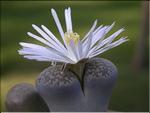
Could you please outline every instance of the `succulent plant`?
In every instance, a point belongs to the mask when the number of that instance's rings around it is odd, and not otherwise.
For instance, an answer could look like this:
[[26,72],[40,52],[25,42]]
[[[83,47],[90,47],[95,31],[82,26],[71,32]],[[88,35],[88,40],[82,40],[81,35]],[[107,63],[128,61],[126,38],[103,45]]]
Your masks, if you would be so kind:
[[[6,101],[6,105],[7,111],[26,111],[30,112],[37,111],[45,111],[45,112],[50,110],[53,112],[68,112],[66,111],[73,112],[100,112],[107,111],[112,90],[116,82],[117,76],[117,69],[114,64],[107,60],[102,58],[93,58],[87,60],[83,63],[84,65],[82,78],[81,80],[78,76],[70,66],[65,68],[62,73],[62,65],[51,66],[44,70],[38,77],[36,81],[36,90],[31,84],[23,83],[15,85],[8,93]],[[80,65],[82,64],[77,64]]]
[[44,101],[36,90],[36,89],[33,85],[26,83],[19,83],[21,84],[17,84],[10,89],[6,97],[6,110],[9,112],[48,112],[49,110],[49,109]]
[[117,70],[116,66],[114,64],[107,60],[102,58],[93,58],[88,61],[85,67],[84,80],[84,92],[86,100],[87,105],[86,107],[86,111],[97,112],[103,111],[103,112],[108,110],[109,100],[111,96],[112,90],[116,82],[118,73]]
[[78,111],[82,111],[84,103],[84,96],[81,88],[80,83],[78,79],[73,72],[69,71],[67,68],[62,72],[61,66],[59,65],[55,65],[57,66],[52,66],[46,69],[41,73],[36,82],[36,86],[39,93],[43,98],[47,104],[51,111],[55,112],[59,112],[72,111],[76,112]]
[[87,34],[81,40],[79,34],[73,31],[71,15],[71,11],[70,7],[64,10],[66,25],[66,32],[64,32],[55,9],[51,9],[51,12],[59,32],[62,39],[63,43],[57,39],[53,33],[45,26],[41,24],[41,28],[33,24],[32,27],[42,36],[38,36],[30,32],[26,33],[31,37],[39,41],[42,45],[35,44],[22,42],[20,44],[23,48],[17,52],[25,58],[32,60],[43,61],[47,61],[52,63],[52,65],[43,71],[39,76],[36,81],[36,85],[37,91],[41,96],[44,100],[51,111],[60,111],[62,112],[67,111],[71,112],[82,111],[88,112],[89,111],[107,111],[109,100],[113,87],[116,82],[117,76],[117,70],[114,64],[109,61],[105,59],[99,58],[94,58],[98,55],[125,42],[129,40],[125,36],[115,41],[114,40],[120,33],[124,31],[123,27],[108,37],[106,39],[106,34],[110,31],[115,24],[115,22],[109,26],[104,26],[102,25],[96,28],[97,20],[96,20]]
[[99,58],[94,58],[87,60],[85,64],[85,68],[83,70],[83,79],[81,80],[71,68],[67,68],[62,72],[61,66],[59,65],[49,67],[42,72],[39,76],[36,82],[36,86],[39,93],[43,98],[47,104],[51,111],[56,112],[61,112],[59,111],[68,112],[79,112],[77,111],[83,112],[81,111],[88,112],[98,112],[107,111],[110,95],[111,97],[111,92],[113,87],[116,82],[117,76],[117,70],[114,64],[113,64],[109,61],[105,59]]

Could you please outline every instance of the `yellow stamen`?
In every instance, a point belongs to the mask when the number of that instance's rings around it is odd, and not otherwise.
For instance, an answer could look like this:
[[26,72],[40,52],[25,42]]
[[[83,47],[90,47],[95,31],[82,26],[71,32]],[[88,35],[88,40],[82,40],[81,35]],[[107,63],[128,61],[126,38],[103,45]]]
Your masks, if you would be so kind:
[[76,45],[77,44],[79,40],[80,36],[76,33],[72,33],[74,32],[70,33],[66,32],[64,38],[65,36],[66,43],[69,44],[72,39]]

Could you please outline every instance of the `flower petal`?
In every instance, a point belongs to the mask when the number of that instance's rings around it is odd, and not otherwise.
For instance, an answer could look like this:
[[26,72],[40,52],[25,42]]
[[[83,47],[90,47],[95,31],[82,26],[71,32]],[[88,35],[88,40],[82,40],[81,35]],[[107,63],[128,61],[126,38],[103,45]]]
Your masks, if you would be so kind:
[[106,26],[102,27],[99,31],[96,32],[98,33],[93,34],[93,38],[92,45],[90,46],[94,46],[98,41],[102,41],[103,40],[106,33],[106,28],[107,30],[108,26]]
[[106,34],[112,29],[115,24],[115,22],[113,22],[112,25],[108,26],[101,27],[101,29],[97,30],[97,32],[93,34],[92,46],[93,46],[99,41],[100,42],[104,39]]
[[56,12],[54,9],[51,9],[51,12],[53,17],[58,29],[61,36],[63,40],[65,45],[66,45],[66,43],[64,37],[64,31],[63,30],[60,22]]
[[82,58],[82,43],[79,39],[77,47],[77,51],[79,59],[80,61]]
[[91,31],[87,39],[87,42],[83,49],[84,49],[83,52],[83,58],[87,58],[89,56],[87,56],[90,49],[92,40],[93,32],[94,31]]
[[42,38],[38,36],[35,35],[35,34],[28,32],[27,34],[31,37],[41,42],[49,47],[50,47],[58,51],[63,54],[65,53],[65,50],[62,50],[62,47],[61,49],[56,45],[52,44],[49,42],[48,42]]
[[89,54],[91,54],[95,51],[99,49],[106,44],[110,44],[120,33],[124,31],[123,27],[122,29],[121,29],[117,31],[107,38],[103,40],[98,42],[98,44],[97,44],[90,50]]
[[62,57],[58,55],[53,52],[50,51],[46,48],[45,47],[34,44],[26,43],[19,43],[24,47],[26,48],[24,50],[24,48],[20,50],[19,51],[18,50],[19,54],[26,55],[41,56],[51,58],[55,57],[54,58],[64,59]]
[[52,37],[50,37],[43,31],[37,26],[33,24],[34,25],[32,25],[35,30],[45,39],[52,45],[56,47],[56,48],[60,48],[61,49],[53,39],[50,38]]
[[[104,39],[105,31],[107,28],[107,26],[102,27],[100,30],[99,28],[99,32],[98,30],[94,35],[94,31],[93,34],[92,40],[91,47],[94,46],[94,45],[97,41],[102,40]],[[85,40],[83,44],[84,47],[87,42],[87,40]],[[93,28],[93,30],[94,30],[94,29]]]
[[40,37],[30,32],[27,32],[27,34],[31,37],[35,39],[48,46],[52,45],[47,41]]
[[99,25],[98,29],[97,27],[93,33],[93,35],[97,33],[103,26],[102,24],[100,27]]
[[129,40],[125,38],[127,38],[128,37],[125,37],[121,38],[118,40],[112,43],[107,45],[100,49],[96,51],[88,57],[90,57],[90,58],[98,55],[106,51],[119,45]]
[[68,11],[69,23],[69,28],[70,32],[73,32],[72,25],[72,21],[71,14],[71,10],[69,6]]
[[19,44],[24,47],[23,48],[22,50],[19,50],[19,54],[23,55],[27,54],[36,55],[46,56],[51,58],[52,57],[59,59],[57,58],[61,59],[66,60],[66,62],[74,63],[73,62],[70,58],[69,58],[65,56],[57,51],[51,48],[47,48],[36,44],[26,43],[23,42]]
[[73,32],[72,28],[72,24],[71,13],[71,9],[69,8],[67,9],[65,9],[65,14],[66,28],[68,33]]
[[67,52],[66,48],[65,48],[63,44],[62,46],[62,44],[54,35],[46,26],[43,25],[41,26],[46,33],[53,39],[60,48],[62,48],[65,53]]
[[97,24],[97,20],[95,20],[90,30],[89,31],[82,40],[83,43],[87,37],[88,37],[92,30],[93,31],[94,30]]
[[26,55],[23,57],[31,60],[44,61],[49,61],[56,62],[60,62],[69,63],[61,59],[51,58],[44,56],[34,56],[30,55]]
[[76,46],[73,40],[70,40],[70,47],[73,54],[77,62],[79,58],[78,59],[78,55],[77,51]]
[[101,42],[104,44],[102,45],[107,44],[108,44],[112,42],[118,35],[124,31],[123,27],[122,29],[119,30],[114,33],[110,36]]

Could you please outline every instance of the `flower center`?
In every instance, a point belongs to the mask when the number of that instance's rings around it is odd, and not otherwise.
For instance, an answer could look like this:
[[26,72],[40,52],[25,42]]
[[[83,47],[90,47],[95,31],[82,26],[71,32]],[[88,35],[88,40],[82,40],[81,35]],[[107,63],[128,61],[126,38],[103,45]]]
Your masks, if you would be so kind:
[[73,40],[75,44],[77,44],[79,40],[80,37],[81,36],[76,33],[70,32],[71,33],[66,32],[64,36],[67,44],[69,45],[71,40]]

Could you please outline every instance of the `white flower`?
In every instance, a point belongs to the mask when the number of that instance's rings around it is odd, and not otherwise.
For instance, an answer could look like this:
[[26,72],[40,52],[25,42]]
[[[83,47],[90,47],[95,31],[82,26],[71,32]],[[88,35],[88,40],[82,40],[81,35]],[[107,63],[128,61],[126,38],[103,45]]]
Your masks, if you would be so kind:
[[123,43],[127,41],[126,37],[123,37],[116,41],[113,41],[120,33],[124,31],[124,28],[120,29],[108,37],[106,39],[105,36],[111,30],[115,23],[109,26],[102,26],[102,25],[96,28],[97,23],[97,19],[94,23],[92,27],[82,40],[81,40],[79,35],[77,33],[73,32],[71,14],[71,9],[69,8],[64,10],[65,15],[66,27],[67,31],[65,33],[63,30],[60,22],[56,12],[54,9],[51,9],[51,12],[59,32],[63,41],[63,44],[59,41],[49,29],[43,25],[41,25],[41,28],[33,24],[32,27],[42,36],[38,36],[30,32],[27,33],[29,36],[37,40],[43,44],[45,45],[43,46],[39,45],[30,43],[26,43],[22,42],[19,44],[23,47],[19,52],[20,55],[24,55],[24,58],[37,60],[38,61],[60,62],[72,64],[77,64],[80,60],[94,57],[106,51]]

